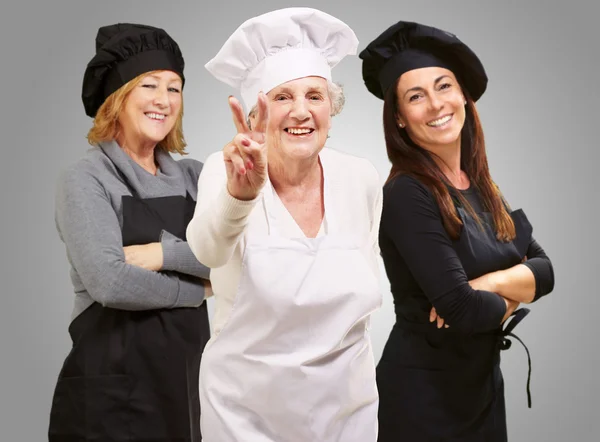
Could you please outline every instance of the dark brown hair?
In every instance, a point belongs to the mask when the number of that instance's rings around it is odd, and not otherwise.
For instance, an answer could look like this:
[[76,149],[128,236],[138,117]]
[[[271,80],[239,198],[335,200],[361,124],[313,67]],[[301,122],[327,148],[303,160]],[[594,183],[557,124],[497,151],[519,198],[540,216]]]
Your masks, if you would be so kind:
[[[392,166],[387,182],[402,174],[409,175],[417,179],[431,190],[440,208],[443,224],[451,239],[458,239],[462,223],[458,215],[449,190],[454,188],[435,160],[435,154],[415,144],[406,131],[398,126],[398,107],[397,82],[389,88],[384,97],[383,120],[387,154]],[[475,104],[461,84],[462,90],[467,102],[465,122],[461,132],[461,168],[468,176],[472,185],[479,191],[484,209],[492,213],[498,239],[509,242],[516,236],[514,224],[499,190],[491,178],[488,165],[483,131]],[[464,197],[458,192],[453,192],[463,206],[475,219],[479,219]]]

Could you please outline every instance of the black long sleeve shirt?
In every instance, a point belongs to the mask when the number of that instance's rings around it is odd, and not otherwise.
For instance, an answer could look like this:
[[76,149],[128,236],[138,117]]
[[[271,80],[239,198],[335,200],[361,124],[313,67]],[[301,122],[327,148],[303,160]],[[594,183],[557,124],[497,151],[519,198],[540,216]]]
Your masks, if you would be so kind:
[[[410,176],[400,176],[384,185],[383,208],[379,239],[381,252],[394,299],[397,316],[411,322],[427,322],[431,305],[435,306],[439,315],[456,330],[468,333],[486,332],[498,328],[506,311],[506,303],[497,293],[481,290],[474,290],[469,284],[467,276],[458,256],[452,245],[452,241],[443,226],[440,210],[432,194],[426,186]],[[554,283],[551,263],[541,248],[533,239],[529,249],[526,265],[533,270],[536,280],[536,299],[551,291]],[[473,209],[481,211],[481,205],[475,200]],[[464,195],[471,201],[476,194],[470,195]]]

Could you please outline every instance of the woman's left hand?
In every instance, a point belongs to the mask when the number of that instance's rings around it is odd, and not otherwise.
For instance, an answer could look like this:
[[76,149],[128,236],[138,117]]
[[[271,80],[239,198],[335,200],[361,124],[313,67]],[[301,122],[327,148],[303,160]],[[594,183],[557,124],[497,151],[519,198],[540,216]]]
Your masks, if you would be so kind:
[[430,322],[438,321],[437,322],[437,328],[441,328],[442,326],[445,328],[449,328],[449,325],[444,323],[444,319],[438,315],[436,310],[435,307],[432,307],[429,318]]
[[163,253],[162,244],[158,242],[141,245],[135,245],[123,247],[126,263],[152,271],[161,271],[163,264]]

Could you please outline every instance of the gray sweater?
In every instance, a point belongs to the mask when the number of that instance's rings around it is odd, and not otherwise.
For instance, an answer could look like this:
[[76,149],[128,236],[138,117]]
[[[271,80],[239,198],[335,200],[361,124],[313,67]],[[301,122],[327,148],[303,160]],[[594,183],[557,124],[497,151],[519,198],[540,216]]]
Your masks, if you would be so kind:
[[[203,163],[190,159],[175,160],[163,150],[157,149],[155,153],[159,169],[156,176],[149,173],[131,159],[116,142],[109,142],[93,148],[81,159],[61,174],[57,185],[55,218],[59,236],[64,243],[71,268],[70,275],[74,287],[75,299],[72,320],[95,301],[107,307],[128,310],[146,310],[164,308],[193,307],[201,305],[205,297],[203,279],[209,278],[209,269],[198,262],[186,242],[164,230],[161,235],[164,258],[163,268],[158,273],[125,263],[122,239],[122,195],[133,195],[128,183],[133,187],[134,194],[141,198],[186,195],[186,190],[195,201],[197,194],[197,182]],[[127,185],[120,174],[127,177]],[[182,273],[193,277],[180,277]]]

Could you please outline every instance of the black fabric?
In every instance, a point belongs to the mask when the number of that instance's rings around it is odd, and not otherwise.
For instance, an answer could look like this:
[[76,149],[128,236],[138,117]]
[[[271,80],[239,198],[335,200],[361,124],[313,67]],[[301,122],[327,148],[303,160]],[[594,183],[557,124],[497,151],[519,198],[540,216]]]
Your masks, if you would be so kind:
[[[49,442],[89,441],[174,442],[200,442],[199,367],[203,350],[210,335],[207,307],[205,302],[198,308],[161,309],[142,311],[129,311],[106,308],[96,302],[74,320],[69,328],[73,346],[61,370],[52,405],[49,430]],[[193,214],[195,203],[189,194],[185,197],[178,196],[145,199],[123,196],[123,246],[159,242],[160,233],[164,229],[184,239],[186,227]]]
[[[527,260],[521,264],[530,268],[535,276],[536,289],[534,298],[532,302],[534,302],[553,291],[554,285],[554,271],[551,261],[539,243],[531,236],[531,241],[528,246],[526,252]],[[493,220],[490,214],[486,212],[482,204],[479,194],[472,185],[469,189],[460,191],[474,209],[477,214],[481,217],[487,218],[489,222],[493,224]],[[517,224],[517,228],[521,225]]]
[[393,85],[402,74],[413,69],[436,66],[450,69],[467,90],[472,99],[476,101],[482,96],[486,89],[488,80],[487,75],[481,62],[474,52],[453,34],[436,28],[412,22],[399,21],[387,29],[369,44],[358,56],[363,60],[362,73],[364,82],[368,90],[378,98],[383,99],[388,88]]
[[[423,184],[408,176],[399,176],[385,185],[380,236],[381,252],[395,304],[396,320],[377,367],[377,383],[380,394],[379,415],[379,442],[387,442],[405,439],[414,442],[448,441],[463,442],[507,442],[503,376],[500,367],[500,352],[509,348],[514,327],[530,312],[526,309],[519,309],[503,330],[500,323],[506,309],[485,301],[489,294],[504,303],[497,294],[469,289],[467,281],[490,272],[511,267],[521,262],[531,242],[532,227],[521,209],[510,212],[517,230],[517,239],[508,243],[498,242],[488,216],[483,217],[483,230],[461,207],[456,208],[464,225],[459,238],[454,241],[445,233],[435,199]],[[429,313],[433,305],[451,327],[439,329],[429,321]],[[529,378],[526,397],[530,401]],[[478,328],[472,328],[471,323],[479,324]],[[487,318],[483,323],[478,317]]]
[[125,23],[120,23],[99,28],[96,39],[96,53],[87,66],[84,76],[82,88],[82,98],[86,114],[91,117],[95,117],[97,111],[107,97],[129,81],[146,72],[157,70],[170,70],[178,74],[185,84],[184,69],[184,60],[178,44],[162,29],[146,25]]

